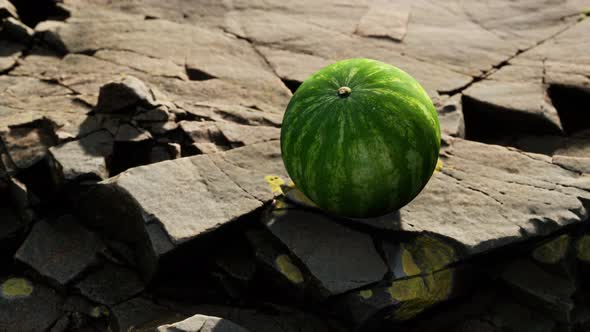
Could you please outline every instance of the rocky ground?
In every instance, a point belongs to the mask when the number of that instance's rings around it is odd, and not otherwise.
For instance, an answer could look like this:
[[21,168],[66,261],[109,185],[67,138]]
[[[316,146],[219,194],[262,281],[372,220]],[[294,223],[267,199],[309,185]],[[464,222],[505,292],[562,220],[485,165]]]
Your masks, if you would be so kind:
[[[297,331],[505,331],[590,331],[590,25],[590,1],[554,0],[270,1],[214,1],[0,0],[0,331]],[[292,186],[283,167],[278,143],[282,113],[293,91],[312,72],[338,59],[364,56],[394,64],[419,79],[437,106],[444,135],[440,158],[443,165],[417,199],[396,213],[371,220],[339,219],[320,212]]]

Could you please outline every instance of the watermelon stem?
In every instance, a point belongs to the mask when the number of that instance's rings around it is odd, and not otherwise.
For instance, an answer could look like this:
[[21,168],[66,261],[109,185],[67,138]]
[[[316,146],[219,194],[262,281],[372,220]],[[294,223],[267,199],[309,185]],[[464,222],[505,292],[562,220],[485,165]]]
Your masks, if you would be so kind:
[[343,86],[338,89],[338,95],[341,97],[345,97],[349,96],[352,90],[348,87],[347,86]]

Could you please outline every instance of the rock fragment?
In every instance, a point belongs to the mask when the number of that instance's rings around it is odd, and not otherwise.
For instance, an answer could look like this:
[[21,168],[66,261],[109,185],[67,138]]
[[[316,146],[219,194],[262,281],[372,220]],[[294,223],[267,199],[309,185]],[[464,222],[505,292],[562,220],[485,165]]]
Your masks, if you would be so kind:
[[157,330],[159,332],[247,332],[249,331],[227,319],[202,315],[197,314],[182,321],[172,324],[159,326]]
[[42,275],[61,285],[65,285],[81,274],[85,270],[97,263],[98,253],[104,246],[97,236],[80,225],[79,221],[69,215],[65,215],[52,222],[46,221],[40,221],[35,224],[29,235],[16,254],[16,259],[32,267]]
[[112,135],[105,130],[101,130],[90,134],[78,140],[69,142],[49,149],[53,166],[55,179],[57,183],[64,183],[68,181],[83,179],[91,179],[100,180],[108,178],[108,171],[105,158],[112,153],[113,139]]
[[131,76],[126,76],[121,79],[107,84],[101,87],[96,108],[97,112],[112,113],[123,112],[135,106],[140,106],[152,108],[157,106],[156,101],[152,92],[142,81],[135,77]]
[[[319,215],[300,210],[287,209],[272,213],[263,222],[269,229],[305,266],[315,280],[322,295],[329,296],[340,294],[382,280],[387,270],[384,263],[375,249],[372,238],[368,235],[347,228]],[[357,262],[352,265],[348,262]]]
[[145,288],[143,282],[139,277],[136,272],[126,267],[120,266],[110,263],[105,263],[102,267],[91,273],[75,285],[75,288],[79,290],[86,297],[98,303],[109,305],[114,305],[136,296],[140,292]]
[[11,331],[46,331],[59,318],[62,313],[60,307],[63,300],[57,292],[52,289],[23,277],[16,276],[7,278],[0,278],[0,330]]

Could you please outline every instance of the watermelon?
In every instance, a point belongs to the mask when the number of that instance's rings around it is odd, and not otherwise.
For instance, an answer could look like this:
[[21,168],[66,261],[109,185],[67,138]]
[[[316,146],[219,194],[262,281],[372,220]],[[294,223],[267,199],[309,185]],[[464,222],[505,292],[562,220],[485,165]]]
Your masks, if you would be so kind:
[[324,67],[305,80],[292,96],[283,118],[280,139],[282,157],[286,170],[297,187],[318,206],[330,213],[346,217],[363,218],[380,216],[397,210],[415,198],[428,182],[437,164],[440,142],[440,130],[437,113],[428,95],[418,82],[408,74],[392,65],[369,59],[347,59]]

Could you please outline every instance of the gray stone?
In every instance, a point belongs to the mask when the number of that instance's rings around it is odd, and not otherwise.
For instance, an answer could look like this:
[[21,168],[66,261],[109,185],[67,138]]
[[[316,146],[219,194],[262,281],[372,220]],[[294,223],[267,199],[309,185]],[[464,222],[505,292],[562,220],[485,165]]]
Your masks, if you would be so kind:
[[254,249],[254,254],[257,261],[265,275],[268,275],[273,283],[288,294],[297,297],[301,297],[304,288],[306,283],[306,277],[299,266],[294,261],[287,250],[278,246],[273,241],[272,235],[262,231],[249,231],[246,235],[248,240]]
[[406,3],[396,4],[385,1],[378,0],[370,1],[368,12],[361,18],[356,31],[359,35],[370,37],[382,37],[389,38],[396,41],[402,41],[407,31],[407,26],[410,14],[410,5]]
[[145,73],[149,73],[150,75],[159,76],[170,78],[178,78],[184,80],[188,80],[188,78],[184,67],[170,60],[157,58],[152,57],[135,52],[124,50],[103,49],[98,51],[93,55],[97,58],[114,63],[119,65],[126,66]]
[[555,164],[570,170],[581,173],[590,174],[590,158],[578,157],[574,157],[559,155],[557,155],[552,158],[552,162]]
[[78,140],[66,143],[62,145],[53,147],[49,149],[52,160],[54,166],[55,176],[58,183],[80,179],[95,179],[100,180],[108,178],[108,173],[105,158],[112,153],[113,138],[111,134],[105,130],[101,130],[85,136]]
[[158,332],[247,332],[247,330],[234,323],[229,320],[221,318],[202,315],[197,314],[182,321],[173,324],[163,325],[157,328]]
[[[260,207],[262,203],[243,190],[225,174],[206,155],[190,158],[184,158],[131,169],[115,178],[108,180],[103,184],[115,186],[122,189],[139,203],[146,218],[151,219],[156,219],[161,222],[175,244],[179,244],[205,232],[210,231],[229,221]],[[198,201],[198,208],[194,205]]]
[[401,209],[399,215],[389,216],[397,221],[397,229],[414,232],[426,231],[435,233],[457,242],[469,255],[479,253],[505,245],[522,241],[533,236],[547,235],[565,225],[579,223],[587,219],[590,212],[587,205],[590,192],[584,178],[578,174],[553,164],[550,157],[527,153],[503,147],[472,142],[459,139],[450,139],[441,150],[441,158],[443,166],[440,172],[435,173],[426,187],[416,199]]
[[571,322],[571,312],[574,307],[572,296],[576,290],[575,282],[562,277],[552,275],[544,271],[533,263],[527,260],[517,260],[508,264],[502,273],[502,277],[505,281],[516,289],[519,293],[529,304],[537,309],[550,315],[555,319],[562,322]]
[[74,286],[85,296],[98,303],[109,305],[114,305],[123,301],[131,298],[136,295],[144,289],[144,284],[135,271],[125,267],[109,263],[104,263],[106,264],[97,270],[92,272]]
[[280,127],[282,120],[282,113],[278,114],[265,112],[255,108],[236,105],[219,104],[207,102],[188,103],[179,100],[178,104],[189,113],[199,118],[215,120],[224,120],[242,124],[254,126],[257,125]]
[[377,252],[372,239],[369,235],[357,232],[320,215],[300,210],[287,209],[271,213],[264,223],[269,229],[303,264],[317,282],[320,290],[324,296],[336,295],[382,280],[387,270],[385,265]]
[[278,76],[287,84],[292,83],[290,84],[296,85],[300,84],[312,74],[318,70],[330,64],[329,60],[316,56],[305,53],[301,53],[280,49],[274,49],[270,47],[260,46],[258,48],[262,54],[266,57]]
[[122,124],[118,129],[114,139],[117,142],[139,142],[146,141],[152,139],[151,134],[147,131],[143,129],[137,127],[130,124]]
[[0,330],[5,331],[44,331],[50,328],[53,323],[62,315],[60,308],[62,299],[56,291],[41,284],[35,283],[28,279],[21,277],[0,278]]
[[234,146],[240,146],[280,139],[280,128],[265,126],[252,126],[237,124],[229,122],[220,122],[215,123],[225,138]]
[[0,40],[0,72],[10,71],[16,64],[24,49],[25,49],[25,45],[9,41],[4,40]]
[[18,19],[18,15],[16,9],[12,3],[8,0],[0,0],[0,18],[11,16]]
[[151,322],[161,322],[151,328],[149,331],[153,331],[158,326],[165,322],[176,321],[183,318],[183,317],[161,305],[156,304],[149,300],[139,297],[137,297],[114,306],[111,310],[112,320],[114,322],[113,331],[128,331],[134,329]]
[[17,19],[9,17],[4,20],[2,28],[2,34],[7,36],[14,41],[19,42],[25,44],[29,43],[33,39],[34,30],[24,24]]
[[274,305],[259,309],[241,308],[217,305],[203,305],[191,306],[171,304],[174,308],[190,315],[197,313],[209,316],[220,317],[229,320],[250,331],[270,331],[293,332],[342,332],[350,330],[330,318],[321,317],[311,313],[298,310],[297,309]]
[[528,134],[553,135],[561,133],[561,125],[559,117],[554,107],[545,100],[543,87],[541,83],[506,82],[491,80],[484,80],[473,85],[463,92],[463,111],[465,123],[466,137],[484,141],[490,136],[494,138],[502,135],[519,134]]
[[[97,190],[86,198],[84,213],[92,220],[109,219],[108,224],[101,222],[102,227],[113,227],[112,232],[117,234],[118,220],[138,228],[137,232],[144,233],[145,225],[153,222],[161,225],[164,232],[175,246],[219,227],[259,208],[273,197],[263,177],[269,174],[285,174],[278,152],[280,148],[277,141],[252,145],[209,156],[203,155],[160,162],[152,165],[133,168],[115,177],[100,183]],[[111,208],[106,210],[95,201],[116,204],[129,201],[134,202],[121,211]],[[132,235],[118,232],[124,237]],[[143,242],[140,236],[137,241]],[[167,244],[164,248],[170,249]]]
[[98,252],[104,247],[99,238],[93,233],[82,227],[74,217],[66,215],[53,222],[43,221],[37,222],[29,235],[16,254],[16,259],[32,267],[42,275],[62,285],[67,284],[87,269],[97,263]]
[[145,83],[133,76],[124,76],[121,80],[109,83],[101,87],[96,107],[97,111],[108,113],[114,113],[127,110],[132,107],[136,106],[153,107],[157,106],[152,93]]
[[55,323],[51,328],[49,331],[50,332],[63,332],[67,331],[68,327],[69,323],[70,325],[70,320],[68,316],[66,315],[65,315],[60,318]]

